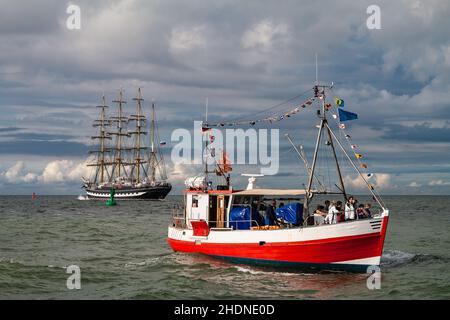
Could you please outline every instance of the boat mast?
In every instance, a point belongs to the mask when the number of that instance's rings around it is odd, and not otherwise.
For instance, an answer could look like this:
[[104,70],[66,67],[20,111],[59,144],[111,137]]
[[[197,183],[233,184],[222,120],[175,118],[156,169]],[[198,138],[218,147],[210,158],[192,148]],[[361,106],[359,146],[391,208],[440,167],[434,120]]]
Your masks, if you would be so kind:
[[132,163],[133,167],[132,172],[132,176],[135,175],[135,183],[140,183],[141,179],[140,180],[141,172],[141,166],[146,162],[141,156],[141,150],[145,150],[147,148],[141,144],[141,136],[148,133],[142,130],[142,125],[145,125],[146,119],[142,111],[142,101],[144,101],[141,94],[141,88],[138,88],[138,96],[132,100],[136,101],[136,114],[129,117],[129,121],[136,121],[136,126],[135,131],[128,133],[131,135],[135,134],[136,135],[134,147],[134,160]]
[[[208,142],[210,137],[209,136],[209,130],[208,128],[207,134],[207,138],[205,142],[205,153],[206,157],[205,162],[205,175],[206,189],[207,187],[209,182],[208,171]],[[208,98],[207,96],[205,103],[205,123],[209,122],[208,121]]]
[[[100,149],[89,152],[92,153],[97,153],[97,159],[96,163],[87,165],[90,166],[95,166],[97,167],[95,176],[94,183],[103,183],[105,180],[105,172],[107,173],[106,165],[109,164],[105,160],[105,153],[109,151],[106,147],[105,139],[109,139],[110,141],[111,137],[106,133],[106,128],[110,123],[106,118],[106,110],[108,107],[105,100],[105,96],[103,94],[102,99],[102,105],[97,106],[97,108],[101,108],[100,115],[99,119],[94,120],[93,127],[99,127],[99,135],[90,137],[93,139],[99,139]],[[98,176],[100,173],[100,181],[98,181]]]
[[[324,126],[324,119],[322,115],[320,124],[316,141],[315,150],[314,152],[312,165],[309,174],[307,189],[305,195],[304,208],[304,212],[307,217],[309,214],[309,202],[313,195],[311,192],[312,184],[316,165],[317,157],[321,139],[322,133]],[[316,97],[318,94],[318,87],[317,84],[314,88]],[[320,114],[320,110],[318,110],[318,114]]]
[[305,211],[306,215],[309,215],[309,202],[313,195],[311,191],[313,179],[316,163],[322,132],[325,129],[327,131],[329,138],[333,156],[336,166],[341,188],[340,192],[341,191],[344,196],[345,200],[347,200],[347,196],[343,179],[341,171],[335,150],[333,142],[332,134],[334,135],[328,125],[328,122],[326,116],[326,110],[325,106],[326,100],[325,90],[331,86],[318,85],[314,85],[314,94],[316,98],[321,98],[322,102],[321,110],[318,110],[318,114],[321,119],[318,135],[316,142],[315,150],[313,160],[312,166],[309,177],[308,182],[307,190],[305,196]]
[[150,159],[151,173],[151,181],[155,183],[156,177],[156,170],[157,160],[155,150],[155,106],[153,102],[152,104],[152,109],[151,130],[151,137],[150,135],[151,141],[150,140],[151,146]]
[[123,99],[123,90],[120,88],[118,100],[114,100],[113,102],[118,104],[118,116],[114,117],[111,117],[112,122],[117,122],[117,131],[109,133],[116,136],[116,143],[114,159],[114,164],[112,172],[112,179],[114,178],[114,174],[117,172],[116,177],[121,178],[121,169],[123,166],[123,170],[126,176],[127,173],[124,166],[126,163],[122,157],[123,153],[122,154],[123,146],[123,136],[129,137],[129,134],[123,132],[124,128],[123,124],[126,124],[128,119],[123,116],[123,110],[122,105],[127,103]]
[[99,153],[100,161],[100,168],[101,174],[100,179],[100,183],[104,183],[104,171],[105,167],[104,163],[105,163],[104,159],[105,145],[105,131],[104,127],[105,117],[105,109],[106,107],[105,96],[103,96],[102,99],[101,113],[100,122],[100,155]]

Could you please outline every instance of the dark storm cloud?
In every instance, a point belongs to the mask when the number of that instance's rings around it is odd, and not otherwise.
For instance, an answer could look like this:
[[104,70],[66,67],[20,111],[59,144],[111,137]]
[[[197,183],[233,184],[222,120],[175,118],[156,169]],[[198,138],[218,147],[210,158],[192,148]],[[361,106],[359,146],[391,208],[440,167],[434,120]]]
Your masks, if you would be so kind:
[[77,137],[68,135],[58,134],[35,133],[30,132],[29,134],[28,132],[14,133],[2,134],[1,128],[0,130],[0,137],[13,138],[13,140],[18,141],[44,141],[67,140],[75,138],[79,138]]
[[58,157],[73,156],[88,155],[88,147],[85,145],[80,143],[65,141],[39,141],[20,140],[16,141],[10,141],[0,142],[0,154],[7,155],[13,154],[22,155],[56,156]]
[[56,17],[64,10],[66,4],[64,2],[56,0],[40,0],[38,4],[34,5],[28,1],[3,0],[1,3],[0,18],[0,34],[15,35],[19,36],[28,35],[33,35],[38,36],[44,34],[55,32],[58,27],[58,19],[50,19],[51,16]]
[[21,130],[23,128],[15,127],[4,127],[0,128],[0,134],[6,132],[13,132]]
[[416,124],[412,126],[406,126],[397,124],[385,126],[383,129],[385,130],[384,134],[382,138],[390,140],[403,141],[426,142],[450,142],[450,123],[447,122],[444,127],[432,127],[430,122],[424,122],[420,124]]

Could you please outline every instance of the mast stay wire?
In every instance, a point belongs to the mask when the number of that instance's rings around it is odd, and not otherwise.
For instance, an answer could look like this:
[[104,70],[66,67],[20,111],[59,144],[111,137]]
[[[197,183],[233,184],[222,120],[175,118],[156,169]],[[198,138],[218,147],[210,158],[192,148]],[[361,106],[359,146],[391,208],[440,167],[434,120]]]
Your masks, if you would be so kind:
[[248,117],[257,115],[262,114],[271,110],[274,110],[305,95],[310,91],[313,90],[310,88],[305,91],[299,94],[280,103],[274,105],[263,110],[257,112],[255,113],[245,115],[247,116],[233,118],[229,120],[222,122],[228,122],[226,123],[238,121],[246,121],[250,119]]
[[[368,187],[370,192],[372,193],[374,200],[380,204],[383,210],[386,206],[380,195],[375,189],[372,184],[370,184],[362,174],[357,167],[354,167],[357,172],[358,172],[359,176],[365,183]],[[334,137],[337,141],[338,143],[341,147],[343,151],[343,153],[347,153],[340,142],[340,140],[342,140],[342,136],[339,137],[341,138],[339,141],[338,139],[333,132]],[[350,141],[346,136],[346,140],[349,146],[351,147],[352,145]],[[348,159],[353,166],[354,166],[351,159],[349,158],[348,154],[345,154]],[[340,125],[339,124],[339,121],[337,117],[335,120],[336,124]],[[361,165],[362,163],[357,157],[357,162]],[[340,134],[341,134],[342,129],[339,130]],[[332,93],[334,93],[333,89],[331,88]],[[344,154],[341,155],[344,156]]]

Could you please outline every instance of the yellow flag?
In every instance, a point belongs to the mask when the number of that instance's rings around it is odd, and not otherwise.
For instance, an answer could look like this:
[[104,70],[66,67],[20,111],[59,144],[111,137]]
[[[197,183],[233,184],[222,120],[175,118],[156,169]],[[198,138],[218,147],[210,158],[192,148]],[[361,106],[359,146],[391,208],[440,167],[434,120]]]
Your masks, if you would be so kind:
[[344,107],[344,100],[341,99],[336,97],[335,100],[335,102],[336,106],[340,107]]

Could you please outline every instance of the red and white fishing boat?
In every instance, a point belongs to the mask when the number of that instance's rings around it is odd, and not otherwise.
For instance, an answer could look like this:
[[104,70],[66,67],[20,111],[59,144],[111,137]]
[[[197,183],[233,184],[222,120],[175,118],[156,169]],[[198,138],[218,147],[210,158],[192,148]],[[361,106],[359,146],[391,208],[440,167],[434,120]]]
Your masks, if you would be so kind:
[[[174,215],[173,222],[168,229],[168,242],[174,251],[203,254],[235,262],[280,267],[328,269],[346,269],[366,271],[368,266],[379,266],[390,213],[369,181],[369,176],[361,171],[356,160],[352,158],[337,135],[332,130],[327,118],[327,113],[332,112],[330,105],[325,102],[325,91],[331,87],[317,85],[313,88],[314,96],[307,101],[318,101],[318,115],[320,120],[316,144],[311,166],[307,162],[304,152],[297,149],[288,135],[289,140],[300,157],[304,160],[308,175],[307,186],[302,189],[264,189],[255,187],[255,177],[250,177],[249,184],[245,190],[234,190],[230,182],[230,174],[231,168],[224,155],[213,171],[205,170],[204,176],[187,180],[187,187],[184,193],[184,208]],[[367,217],[344,221],[331,220],[328,224],[319,214],[314,214],[310,208],[317,199],[316,195],[326,194],[330,197],[341,197],[344,204],[349,197],[346,192],[336,151],[335,146],[342,150],[343,154],[366,184],[374,200],[379,206],[379,211]],[[335,161],[339,186],[337,192],[332,192],[323,187],[316,172],[319,150],[322,145],[327,147]],[[207,176],[213,172],[224,178],[225,183],[213,187]],[[271,205],[276,215],[276,220],[270,221],[267,216]],[[284,207],[276,209],[274,201],[283,202]],[[205,132],[214,125],[204,123]],[[337,127],[344,128],[337,119]],[[206,148],[210,139],[206,139]],[[327,139],[323,144],[321,139]]]

